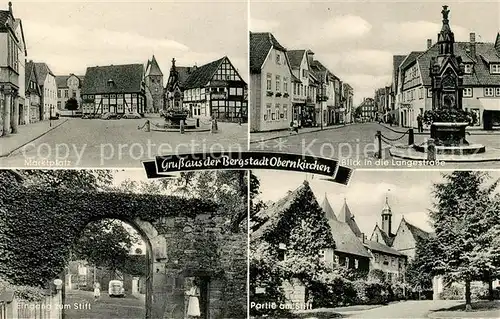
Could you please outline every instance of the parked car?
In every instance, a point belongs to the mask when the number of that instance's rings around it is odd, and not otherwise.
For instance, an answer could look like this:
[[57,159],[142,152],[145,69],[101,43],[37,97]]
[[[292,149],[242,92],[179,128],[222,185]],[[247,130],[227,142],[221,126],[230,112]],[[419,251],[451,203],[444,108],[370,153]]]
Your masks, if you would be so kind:
[[134,112],[132,113],[127,113],[122,116],[123,119],[140,119],[143,117],[139,114]]
[[112,280],[109,282],[108,289],[108,293],[110,297],[124,297],[125,295],[125,290],[123,286],[123,281],[117,280]]

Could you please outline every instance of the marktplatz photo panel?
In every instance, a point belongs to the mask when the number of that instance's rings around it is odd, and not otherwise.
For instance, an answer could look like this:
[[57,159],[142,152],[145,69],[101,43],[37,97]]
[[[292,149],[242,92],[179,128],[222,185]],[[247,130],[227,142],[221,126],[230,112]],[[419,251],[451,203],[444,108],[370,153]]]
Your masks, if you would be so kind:
[[355,171],[347,186],[311,174],[256,170],[251,173],[249,308],[251,318],[447,318],[497,318],[500,310],[499,254],[500,240],[500,189],[498,185],[500,175],[499,171],[428,171],[410,170],[388,171]]
[[246,150],[248,142],[247,108],[248,74],[248,4],[246,0],[218,1],[199,0],[186,2],[176,1],[46,2],[0,1],[1,48],[0,83],[0,167],[37,168],[79,168],[142,167],[141,162],[159,155],[234,150]]
[[74,319],[239,318],[247,318],[248,171],[210,171],[183,173],[168,178],[149,180],[143,170],[126,169],[119,170],[0,170],[0,280],[0,319],[24,318]]
[[271,3],[250,0],[249,42],[250,46],[250,146],[252,150],[290,152],[339,159],[343,165],[365,168],[424,168],[451,169],[500,168],[500,25],[498,1],[336,1],[292,1]]

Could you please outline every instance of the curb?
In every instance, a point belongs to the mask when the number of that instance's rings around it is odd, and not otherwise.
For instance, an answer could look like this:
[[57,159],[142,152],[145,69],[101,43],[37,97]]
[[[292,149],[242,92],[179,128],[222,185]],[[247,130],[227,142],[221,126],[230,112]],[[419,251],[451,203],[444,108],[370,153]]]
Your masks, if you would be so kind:
[[[481,129],[474,129],[472,130],[466,130],[467,133],[469,133],[469,136],[500,136],[500,130],[491,132],[492,131],[485,131]],[[378,123],[379,125],[396,133],[405,133],[403,132],[397,131],[395,130],[391,127],[384,123]],[[414,136],[415,135],[428,135],[430,134],[430,130],[423,130],[425,131],[420,133],[414,131]],[[399,127],[398,125],[398,128],[405,129],[411,129],[408,127]],[[413,127],[414,130],[418,129]]]
[[[282,135],[254,141],[250,141],[250,144],[253,144],[261,142],[273,140],[283,138],[292,135],[297,136],[295,135],[300,135],[312,133],[337,129],[343,128],[345,127],[354,125],[359,123],[352,123],[340,126],[326,127],[322,129],[318,129],[300,133],[296,134],[286,134]],[[250,133],[251,137],[252,133]]]
[[0,154],[0,158],[8,157],[9,156],[26,145],[42,137],[50,132],[55,129],[59,127],[68,121],[70,119],[64,119],[62,122],[57,125],[52,127],[48,130],[41,134],[35,137],[23,144],[8,152],[4,154]]

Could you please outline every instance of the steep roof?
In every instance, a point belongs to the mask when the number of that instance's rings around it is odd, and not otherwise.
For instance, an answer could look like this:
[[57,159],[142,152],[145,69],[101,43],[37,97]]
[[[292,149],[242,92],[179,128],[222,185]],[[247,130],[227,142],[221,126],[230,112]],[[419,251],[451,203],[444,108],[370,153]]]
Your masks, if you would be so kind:
[[[35,67],[34,63],[31,61],[27,61],[25,67],[25,84],[26,92],[41,94],[36,74],[34,67]],[[36,85],[35,89],[30,86],[30,81],[33,81]]]
[[363,245],[361,241],[352,231],[348,224],[335,220],[330,220],[328,221],[336,246],[335,251],[337,251],[345,253],[369,258],[371,257]]
[[362,233],[359,228],[354,219],[354,215],[351,212],[346,201],[344,201],[344,203],[340,212],[337,219],[342,222],[347,224],[351,229],[354,234],[358,237],[362,235]]
[[207,84],[212,78],[214,74],[217,70],[223,61],[226,57],[222,58],[214,61],[199,67],[188,68],[189,74],[188,72],[188,76],[182,86],[187,89],[192,88],[197,88],[206,86]]
[[405,220],[403,216],[403,220],[412,234],[415,239],[421,238],[425,239],[429,237],[430,235],[431,234],[410,223],[406,220]]
[[[82,88],[82,92],[86,94],[113,93],[138,92],[141,91],[144,74],[144,68],[143,64],[129,64],[125,65],[114,65],[106,66],[88,67],[86,73]],[[114,84],[113,86],[108,85],[109,80],[113,80]]]
[[402,70],[406,69],[408,66],[417,61],[417,58],[425,52],[422,51],[414,51],[407,55],[403,61],[400,65]]
[[273,48],[285,52],[287,51],[276,39],[273,34],[268,32],[260,33],[256,33],[250,32],[250,44],[249,42],[250,50],[250,72],[256,74],[260,73],[263,65],[269,52]]
[[402,256],[402,254],[398,251],[388,246],[375,241],[367,240],[364,244],[367,248],[373,251],[380,252],[387,254],[398,256]]
[[[473,72],[470,74],[465,74],[463,78],[463,85],[468,86],[474,86],[497,85],[500,83],[500,74],[490,74],[489,62],[500,63],[500,53],[495,48],[493,43],[476,42],[476,55],[472,56],[469,42],[455,42],[454,47],[455,55],[461,57],[464,63],[474,63]],[[420,67],[423,84],[425,86],[431,86],[430,69],[431,59],[438,56],[439,52],[439,45],[435,44],[424,53],[417,59]]]
[[158,64],[154,55],[153,56],[151,61],[148,60],[148,66],[146,69],[148,73],[147,74],[147,75],[152,76],[163,76],[163,74]]
[[291,67],[295,69],[300,68],[301,63],[306,50],[289,50],[287,51],[287,55],[288,55]]
[[42,63],[35,63],[37,62],[34,63],[36,75],[37,76],[38,84],[41,86],[43,86],[46,78],[49,74],[53,76],[55,76],[46,63],[40,62]]
[[299,196],[298,197],[299,193],[303,188],[310,187],[304,183],[293,191],[289,191],[285,196],[265,209],[260,211],[255,215],[256,219],[262,221],[261,224],[256,227],[251,227],[256,230],[251,234],[251,241],[259,238],[263,235],[269,230],[273,229],[281,218]]
[[393,58],[393,77],[394,85],[397,89],[398,83],[398,73],[399,67],[405,59],[406,57],[406,55],[394,55]]
[[326,216],[328,220],[333,219],[333,220],[337,220],[337,219],[333,210],[330,204],[326,195],[325,193],[325,197],[321,205],[321,207],[325,213],[325,217]]
[[394,242],[395,234],[391,234],[389,235],[382,230],[377,224],[374,228],[372,235],[372,237],[374,233],[378,231],[381,234],[382,238],[386,245],[391,246],[392,246],[393,242]]

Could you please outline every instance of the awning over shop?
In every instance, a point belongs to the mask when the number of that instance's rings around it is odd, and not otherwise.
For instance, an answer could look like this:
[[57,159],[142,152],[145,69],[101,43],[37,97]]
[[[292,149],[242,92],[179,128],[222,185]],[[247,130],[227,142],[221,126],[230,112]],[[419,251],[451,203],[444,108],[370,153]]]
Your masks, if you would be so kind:
[[493,99],[480,99],[481,104],[484,110],[493,111],[500,111],[500,99],[495,99],[491,98]]

